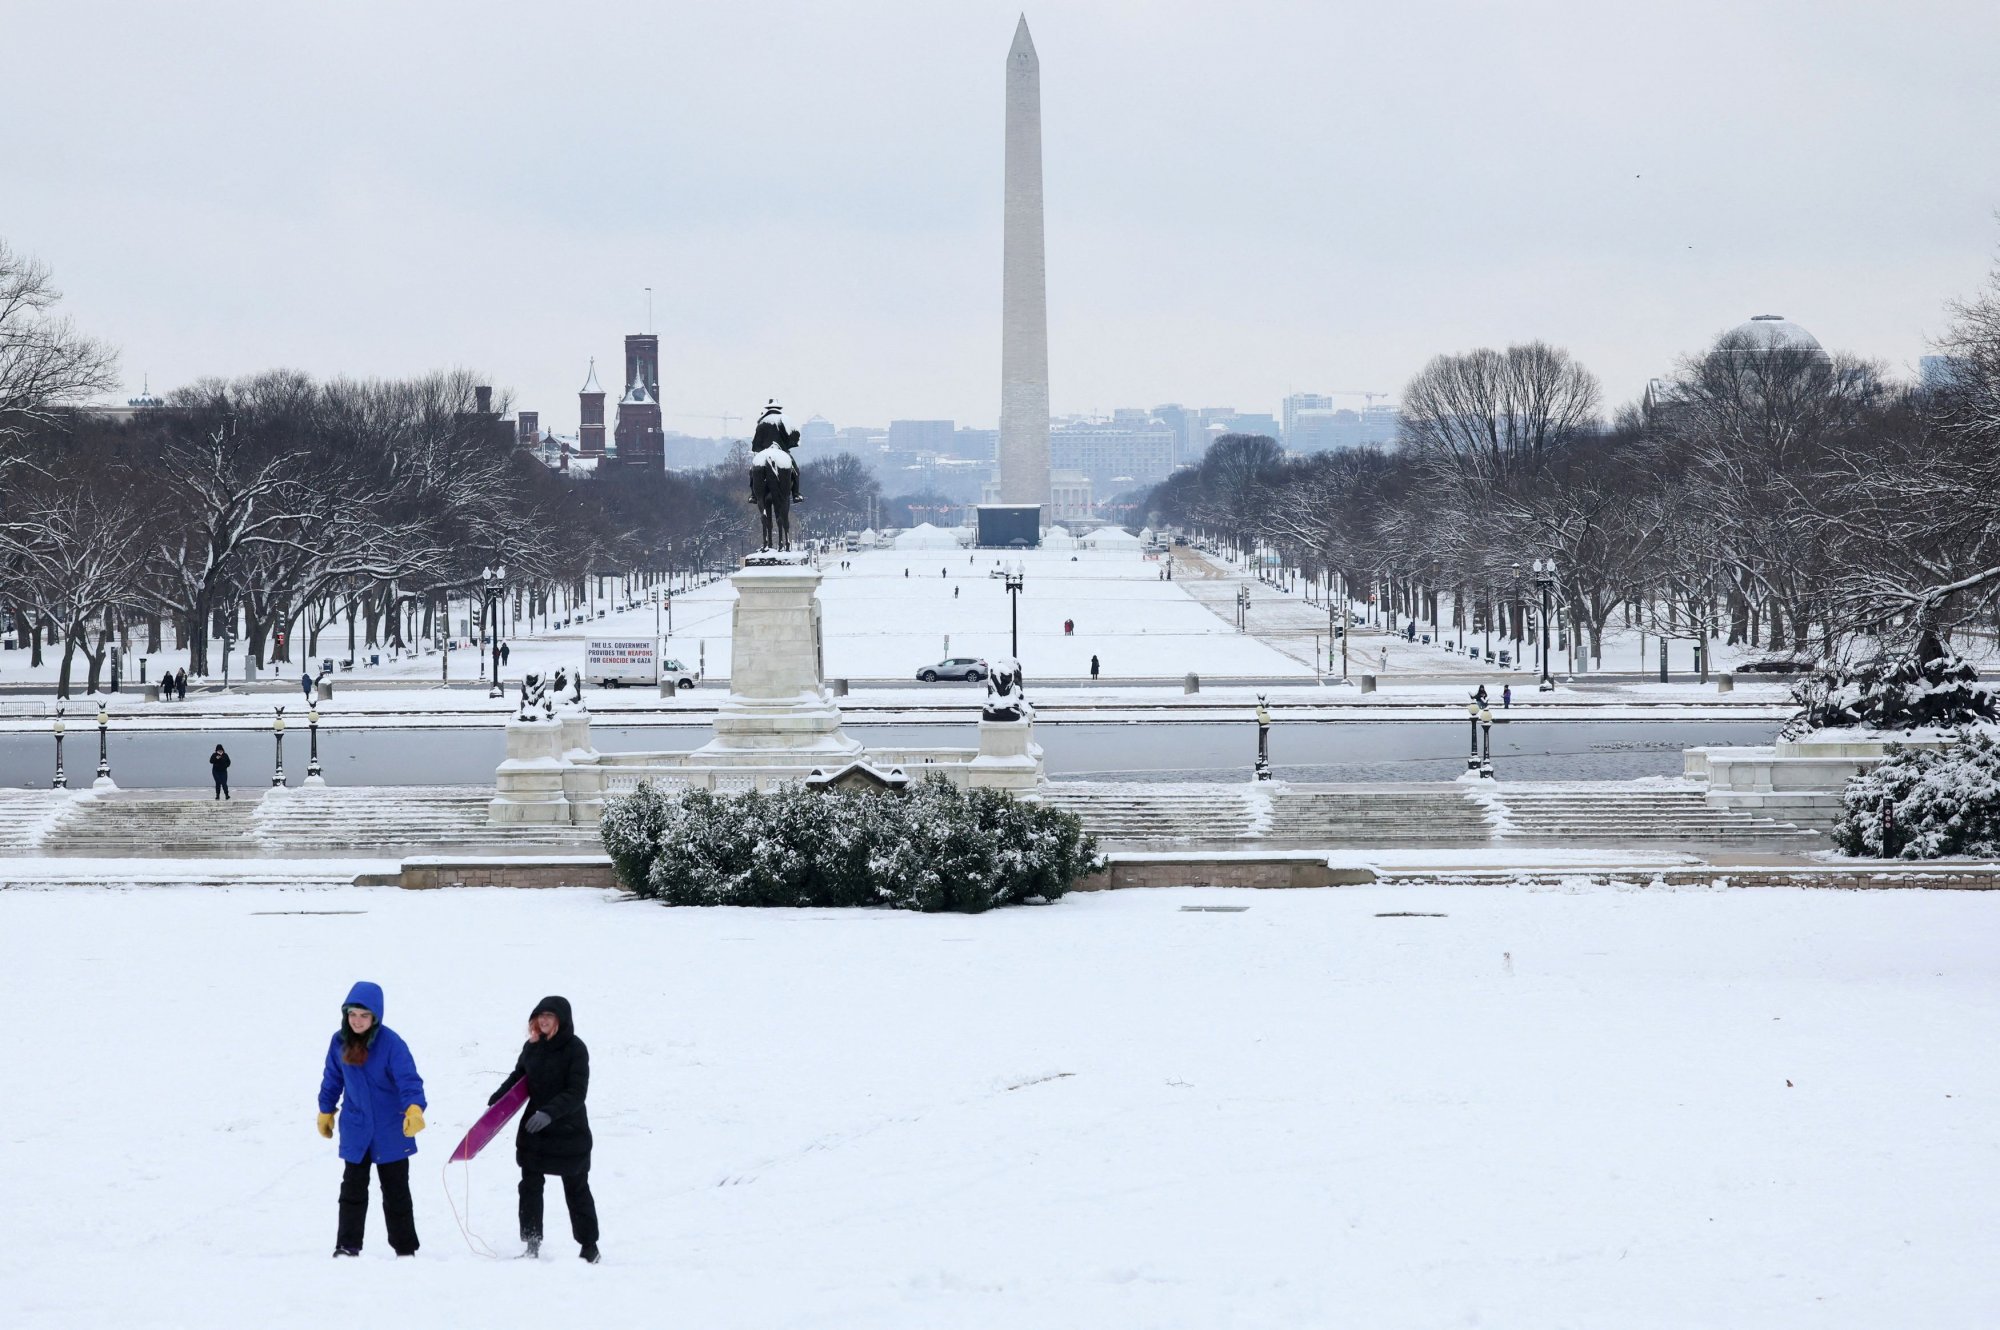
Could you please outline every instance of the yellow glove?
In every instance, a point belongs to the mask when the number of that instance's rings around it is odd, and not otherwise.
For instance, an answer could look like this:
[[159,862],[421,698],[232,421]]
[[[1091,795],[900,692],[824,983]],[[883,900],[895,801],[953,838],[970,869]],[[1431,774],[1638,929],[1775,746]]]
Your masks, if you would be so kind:
[[334,1113],[318,1113],[317,1118],[317,1131],[324,1138],[329,1139],[333,1138],[335,1117]]
[[414,1137],[425,1128],[425,1123],[420,1107],[413,1104],[408,1107],[404,1119],[403,1130],[406,1137]]

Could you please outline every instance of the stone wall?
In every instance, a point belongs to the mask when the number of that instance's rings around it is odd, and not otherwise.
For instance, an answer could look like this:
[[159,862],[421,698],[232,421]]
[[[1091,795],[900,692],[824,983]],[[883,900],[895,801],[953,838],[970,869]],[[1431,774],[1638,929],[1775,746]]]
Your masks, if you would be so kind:
[[470,858],[423,857],[403,862],[399,885],[406,889],[430,889],[448,887],[487,887],[552,888],[557,887],[618,888],[620,884],[608,856],[578,856],[574,857]]

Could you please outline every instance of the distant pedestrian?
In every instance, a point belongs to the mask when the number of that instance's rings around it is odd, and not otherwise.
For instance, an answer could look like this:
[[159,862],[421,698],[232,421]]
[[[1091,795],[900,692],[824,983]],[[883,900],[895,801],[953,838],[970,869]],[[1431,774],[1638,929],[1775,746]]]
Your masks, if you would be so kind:
[[215,792],[213,797],[218,800],[231,799],[228,783],[228,770],[232,761],[222,745],[217,744],[209,760]]
[[511,652],[510,644],[502,642],[498,648],[500,662],[503,667],[507,665]]
[[954,585],[953,593],[954,595],[954,599],[958,599],[960,588]]
[[1476,691],[1473,696],[1473,700],[1482,708],[1486,707],[1489,702],[1489,696],[1486,688],[1483,683],[1478,686]]
[[178,701],[185,701],[187,693],[187,684],[185,667],[175,671],[174,684],[176,695]]
[[941,578],[948,578],[948,568],[941,567]]
[[1511,706],[1511,684],[1503,685],[1502,696],[1503,709],[1509,709]]
[[1090,663],[1090,674],[1093,681],[1098,679],[1100,671],[1100,662],[1098,657],[1094,654],[1091,658]]
[[302,670],[301,681],[302,690],[308,703],[312,701],[313,685],[313,678],[309,668]]

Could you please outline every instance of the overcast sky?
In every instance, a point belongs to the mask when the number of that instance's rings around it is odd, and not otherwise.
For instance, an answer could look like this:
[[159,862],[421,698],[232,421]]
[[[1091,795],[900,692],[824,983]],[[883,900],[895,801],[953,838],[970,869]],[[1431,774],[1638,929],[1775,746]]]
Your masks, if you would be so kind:
[[[130,390],[287,365],[319,374],[392,375],[471,366],[567,432],[590,355],[620,375],[622,334],[645,329],[645,286],[653,287],[668,428],[707,434],[778,394],[796,420],[817,412],[842,425],[936,416],[989,427],[997,419],[1004,60],[1020,8],[974,0],[824,3],[442,0],[326,4],[0,0],[0,237],[52,264],[76,321],[121,347]],[[1786,314],[1835,347],[1911,367],[1943,322],[1943,302],[1977,289],[2000,249],[2000,3],[1811,2],[1299,3],[1066,0],[1027,11],[1042,67],[1052,406],[1060,414],[1173,401],[1275,412],[1286,391],[1396,390],[1432,353],[1539,338],[1570,347],[1621,401],[1715,333],[1755,313]]]

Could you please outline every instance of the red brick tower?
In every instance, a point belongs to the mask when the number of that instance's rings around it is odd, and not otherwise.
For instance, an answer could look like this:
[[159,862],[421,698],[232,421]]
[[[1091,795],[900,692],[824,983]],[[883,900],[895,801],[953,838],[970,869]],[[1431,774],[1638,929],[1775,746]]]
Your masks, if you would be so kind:
[[604,420],[605,394],[598,382],[592,357],[586,383],[579,393],[580,421],[577,452],[579,456],[595,459],[603,456],[605,445],[605,425]]
[[625,338],[626,365],[626,389],[618,405],[614,436],[618,463],[624,467],[640,467],[658,471],[664,469],[664,439],[659,395],[658,338],[652,334],[632,334]]

